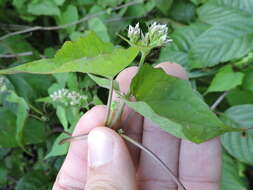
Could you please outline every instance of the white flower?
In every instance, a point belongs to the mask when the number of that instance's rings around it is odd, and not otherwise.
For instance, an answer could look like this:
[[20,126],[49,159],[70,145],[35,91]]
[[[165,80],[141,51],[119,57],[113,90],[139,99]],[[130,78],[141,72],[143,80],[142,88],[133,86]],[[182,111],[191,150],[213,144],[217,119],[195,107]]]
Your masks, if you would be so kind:
[[167,43],[172,41],[168,36],[168,28],[166,24],[160,24],[156,22],[154,22],[149,26],[147,34],[146,32],[144,35],[139,26],[139,23],[136,24],[135,27],[129,25],[128,34],[128,38],[129,38],[131,43],[138,45],[146,46],[152,48],[162,46],[166,44]]
[[141,30],[139,26],[139,23],[138,23],[134,26],[136,27],[134,27],[130,25],[129,26],[128,33],[128,37],[132,43],[135,43],[139,41],[141,33]]
[[71,91],[67,89],[61,89],[57,91],[56,91],[50,95],[53,101],[62,103],[66,106],[70,106],[68,105],[74,106],[81,105],[85,102],[87,101],[87,96],[82,95],[79,93],[75,91]]
[[147,43],[152,47],[156,47],[164,45],[167,43],[172,41],[168,36],[168,28],[166,24],[160,24],[156,22],[154,22],[149,28],[144,40],[146,40],[146,44]]

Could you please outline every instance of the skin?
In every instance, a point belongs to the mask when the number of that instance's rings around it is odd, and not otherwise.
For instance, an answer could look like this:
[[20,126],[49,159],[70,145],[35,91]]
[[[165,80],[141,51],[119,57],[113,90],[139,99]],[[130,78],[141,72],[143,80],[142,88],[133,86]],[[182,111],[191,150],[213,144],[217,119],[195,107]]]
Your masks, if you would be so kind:
[[[96,106],[86,113],[79,121],[74,131],[73,135],[77,135],[89,133],[88,140],[73,141],[70,146],[69,151],[62,167],[59,172],[53,188],[53,190],[147,190],[180,190],[165,171],[151,158],[144,152],[123,140],[115,131],[104,127],[106,108],[105,106]],[[189,190],[219,190],[221,159],[221,151],[220,142],[218,138],[209,141],[201,144],[195,144],[185,140],[181,140],[163,131],[149,120],[136,113],[126,122],[124,122],[132,110],[126,107],[120,121],[117,126],[123,128],[128,136],[138,141],[158,155],[167,165],[185,186]],[[136,73],[137,67],[129,67],[120,73],[117,78],[120,85],[120,90],[125,93],[128,91],[132,79]],[[162,63],[157,66],[161,68],[168,74],[187,80],[187,76],[186,72],[180,65],[173,63]],[[112,99],[116,100],[118,97],[114,94]]]

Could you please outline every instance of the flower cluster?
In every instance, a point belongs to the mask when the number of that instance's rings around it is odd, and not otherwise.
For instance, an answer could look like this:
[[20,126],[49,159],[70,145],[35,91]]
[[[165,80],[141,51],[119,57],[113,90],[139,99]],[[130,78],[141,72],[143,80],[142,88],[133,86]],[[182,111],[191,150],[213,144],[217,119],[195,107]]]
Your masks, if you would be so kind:
[[79,93],[75,91],[71,91],[67,89],[61,89],[57,91],[56,91],[50,95],[53,101],[62,103],[66,106],[80,106],[87,101],[87,96],[82,95]]
[[141,30],[138,22],[134,27],[130,25],[129,26],[128,33],[128,37],[130,40],[130,42],[136,45],[140,45],[152,48],[162,46],[166,44],[167,43],[172,41],[168,36],[168,28],[166,24],[163,25],[156,22],[155,22],[151,24],[148,29],[148,32],[144,34]]

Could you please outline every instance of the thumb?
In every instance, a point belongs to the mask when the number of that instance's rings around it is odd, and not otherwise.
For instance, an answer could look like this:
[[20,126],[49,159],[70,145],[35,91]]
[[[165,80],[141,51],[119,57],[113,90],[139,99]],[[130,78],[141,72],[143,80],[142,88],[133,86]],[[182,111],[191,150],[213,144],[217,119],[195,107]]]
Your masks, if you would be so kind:
[[90,132],[88,136],[88,164],[87,181],[85,190],[136,190],[136,186],[135,171],[130,155],[126,146],[124,142],[120,136],[114,131],[108,128],[104,127],[97,127]]

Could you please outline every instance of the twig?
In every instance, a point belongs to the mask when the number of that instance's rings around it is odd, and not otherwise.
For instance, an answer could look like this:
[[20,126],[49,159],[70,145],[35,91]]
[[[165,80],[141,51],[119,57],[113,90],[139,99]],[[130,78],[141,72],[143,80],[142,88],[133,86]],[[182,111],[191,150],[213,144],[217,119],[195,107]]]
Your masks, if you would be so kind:
[[[42,27],[44,26],[36,26],[32,27],[22,30],[10,33],[7,34],[0,37],[0,41],[1,41],[10,37],[13,36],[30,32],[41,30],[48,31],[53,30],[57,30],[62,29],[76,25],[84,22],[92,18],[100,16],[109,12],[107,11],[109,10],[105,10],[94,14],[88,15],[84,17],[77,21],[70,23],[62,25],[56,26]],[[111,11],[115,11],[124,8],[129,7],[134,5],[139,4],[143,2],[143,0],[139,0],[137,1],[133,1],[116,7],[109,9]]]
[[0,58],[13,58],[20,57],[29,56],[33,55],[33,52],[21,52],[23,53],[9,54],[0,54]]
[[108,128],[111,121],[112,117],[111,119],[111,106],[112,102],[113,88],[113,79],[111,79],[110,84],[109,94],[107,104],[106,117],[105,126],[108,126]]
[[123,138],[134,145],[138,147],[142,150],[144,151],[149,155],[163,167],[170,175],[174,181],[178,186],[184,190],[186,190],[186,188],[184,186],[179,180],[173,173],[169,167],[154,153],[146,147],[129,137],[123,134],[120,134]]
[[216,108],[222,101],[228,93],[228,91],[226,91],[220,96],[219,97],[214,103],[211,107],[210,109],[213,110],[217,109]]
[[83,134],[79,135],[66,138],[60,141],[59,144],[63,144],[69,142],[71,142],[79,140],[86,140],[88,136],[88,134]]

